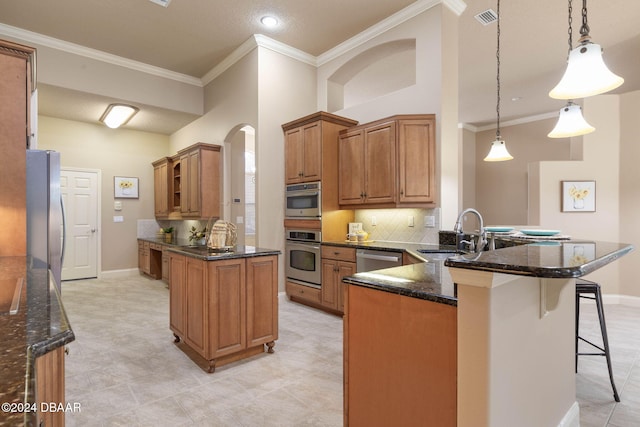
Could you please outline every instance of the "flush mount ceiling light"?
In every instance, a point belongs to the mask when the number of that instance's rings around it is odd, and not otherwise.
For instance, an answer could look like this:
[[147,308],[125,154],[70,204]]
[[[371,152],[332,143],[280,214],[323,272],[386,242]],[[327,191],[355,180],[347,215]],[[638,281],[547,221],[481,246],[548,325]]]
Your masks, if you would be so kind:
[[496,51],[497,67],[497,75],[496,79],[497,83],[497,101],[496,110],[497,116],[496,139],[492,144],[489,154],[484,159],[484,161],[504,161],[514,159],[507,150],[506,145],[500,134],[500,0],[497,0],[497,14],[496,12],[497,20],[497,47]]
[[596,129],[588,123],[584,118],[582,114],[581,107],[570,100],[567,105],[561,109],[558,121],[555,127],[547,136],[551,138],[565,138],[583,135],[593,132]]
[[139,108],[130,105],[122,104],[110,104],[105,111],[99,120],[107,126],[111,128],[117,128],[127,123],[139,110]]
[[272,16],[265,16],[260,19],[260,21],[265,27],[269,28],[273,28],[277,26],[278,24],[278,19]]
[[[590,29],[587,22],[587,9],[586,0],[583,0],[582,15],[582,25],[580,29],[581,36],[578,46],[570,51],[567,68],[561,80],[549,93],[550,97],[556,99],[576,99],[605,93],[622,85],[624,79],[616,75],[609,70],[602,59],[602,49],[600,45],[592,43],[589,33]],[[571,17],[571,0],[569,0],[569,12]],[[568,32],[571,36],[571,26]]]
[[157,4],[166,8],[167,7],[168,7],[171,0],[148,0],[151,1],[153,3]]

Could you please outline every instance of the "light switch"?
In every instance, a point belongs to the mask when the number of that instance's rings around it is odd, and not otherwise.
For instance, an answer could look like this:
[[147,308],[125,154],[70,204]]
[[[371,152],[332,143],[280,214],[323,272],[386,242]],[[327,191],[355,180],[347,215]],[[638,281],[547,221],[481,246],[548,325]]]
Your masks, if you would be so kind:
[[371,219],[371,226],[376,226],[377,224],[377,220],[375,216],[372,216]]
[[408,216],[408,227],[414,227],[414,217],[415,216],[412,215]]
[[120,201],[115,201],[114,204],[114,210],[119,211],[123,210],[122,209],[122,202]]
[[236,219],[236,224],[243,224],[244,220],[245,219],[241,216],[237,216]]
[[123,222],[124,220],[123,216],[115,216],[114,215],[113,220],[114,223]]
[[427,227],[431,228],[435,227],[435,216],[425,216],[424,219],[424,226]]

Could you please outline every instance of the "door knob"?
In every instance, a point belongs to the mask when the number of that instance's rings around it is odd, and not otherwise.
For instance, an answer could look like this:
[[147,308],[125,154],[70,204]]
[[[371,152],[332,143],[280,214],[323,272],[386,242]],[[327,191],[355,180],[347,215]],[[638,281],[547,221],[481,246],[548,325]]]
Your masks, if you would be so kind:
[[95,227],[94,229],[93,227],[91,230],[92,233],[95,233],[96,231]]

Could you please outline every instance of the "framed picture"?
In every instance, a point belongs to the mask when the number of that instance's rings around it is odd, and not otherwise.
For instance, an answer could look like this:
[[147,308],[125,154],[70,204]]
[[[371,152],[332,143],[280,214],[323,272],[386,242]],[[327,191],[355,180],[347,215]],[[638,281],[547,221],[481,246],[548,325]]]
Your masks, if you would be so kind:
[[138,177],[120,177],[114,176],[114,198],[131,198],[138,199],[139,195],[138,188]]
[[596,194],[596,185],[595,181],[561,181],[562,212],[595,212]]

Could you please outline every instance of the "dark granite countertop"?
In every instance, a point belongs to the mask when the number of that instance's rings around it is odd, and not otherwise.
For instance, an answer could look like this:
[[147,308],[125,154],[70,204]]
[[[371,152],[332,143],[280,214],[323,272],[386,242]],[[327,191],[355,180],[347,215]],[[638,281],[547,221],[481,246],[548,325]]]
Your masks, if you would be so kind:
[[278,250],[259,248],[251,246],[238,245],[225,252],[216,251],[201,245],[197,246],[183,246],[171,245],[168,250],[177,253],[199,259],[209,261],[213,261],[225,259],[244,258],[274,255],[278,255],[282,252]]
[[[323,244],[372,248],[382,250],[403,250],[427,262],[424,263],[392,268],[366,273],[358,273],[343,279],[346,284],[368,287],[384,291],[456,306],[457,302],[456,288],[452,281],[447,267],[460,268],[509,274],[551,278],[577,278],[592,272],[614,261],[634,249],[632,245],[622,243],[600,242],[581,240],[553,241],[544,241],[532,242],[528,240],[516,245],[474,254],[435,254],[456,249],[451,246],[429,245],[412,243],[384,242],[374,242],[365,246],[360,243],[323,242]],[[424,253],[432,250],[434,254]]]
[[[0,314],[0,335],[2,339],[2,350],[0,354],[0,403],[35,403],[35,380],[34,373],[35,359],[74,340],[74,335],[64,311],[58,290],[49,279],[47,270],[28,267],[27,257],[0,257],[0,276],[4,279],[25,278],[25,285],[22,289],[20,304],[17,314]],[[0,425],[35,425],[35,413],[13,413],[1,412],[0,417]]]

